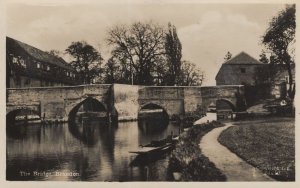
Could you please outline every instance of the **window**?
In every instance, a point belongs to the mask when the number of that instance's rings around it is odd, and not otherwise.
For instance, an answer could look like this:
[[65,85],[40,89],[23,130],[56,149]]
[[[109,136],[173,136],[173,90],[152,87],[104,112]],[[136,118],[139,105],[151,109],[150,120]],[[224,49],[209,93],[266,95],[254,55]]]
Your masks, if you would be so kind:
[[285,82],[288,83],[289,83],[289,76],[285,76]]
[[51,66],[47,65],[47,71],[50,71],[50,67]]
[[244,68],[239,69],[241,70],[241,73],[245,73],[246,71],[246,69]]
[[14,62],[12,63],[17,63],[18,61],[19,60],[15,57],[13,57],[12,61]]
[[27,80],[26,78],[25,84],[26,86],[30,86],[31,82],[31,79],[29,77]]
[[21,59],[20,62],[21,66],[25,68],[26,68],[26,65],[25,60]]
[[66,76],[69,76],[69,72],[65,73],[68,75]]
[[40,69],[41,67],[41,65],[38,61],[37,66],[37,68]]
[[17,76],[15,79],[16,88],[17,87],[21,87],[21,80],[20,76]]

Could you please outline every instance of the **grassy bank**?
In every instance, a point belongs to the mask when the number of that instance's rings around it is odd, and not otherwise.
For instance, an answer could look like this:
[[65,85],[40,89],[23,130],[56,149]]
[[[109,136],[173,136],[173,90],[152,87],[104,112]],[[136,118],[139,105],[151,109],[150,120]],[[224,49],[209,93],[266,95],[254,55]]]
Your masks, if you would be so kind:
[[194,126],[186,132],[181,135],[175,149],[172,151],[169,162],[169,173],[173,175],[173,172],[177,172],[181,173],[181,181],[225,181],[226,177],[216,168],[214,164],[209,161],[208,158],[203,155],[199,147],[199,143],[201,138],[208,132],[217,127],[223,126],[224,125],[218,122],[214,121],[213,122]]
[[261,119],[256,121],[255,120],[249,121],[243,121],[235,123],[238,126],[231,127],[224,131],[219,137],[218,141],[232,151],[249,163],[258,168],[273,178],[280,181],[295,181],[295,119],[291,118],[269,118],[265,120]]

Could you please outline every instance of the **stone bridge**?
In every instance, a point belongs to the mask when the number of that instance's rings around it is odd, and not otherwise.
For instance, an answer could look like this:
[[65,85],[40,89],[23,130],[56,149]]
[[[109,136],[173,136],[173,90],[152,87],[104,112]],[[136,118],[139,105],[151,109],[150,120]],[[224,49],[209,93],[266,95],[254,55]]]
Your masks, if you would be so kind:
[[33,111],[42,118],[46,120],[57,120],[68,121],[70,117],[75,115],[79,108],[86,100],[91,98],[97,100],[103,107],[109,117],[116,117],[120,120],[137,119],[140,110],[146,108],[150,103],[160,107],[165,110],[170,118],[174,115],[183,115],[186,113],[194,112],[197,108],[201,107],[205,109],[212,103],[216,104],[218,109],[225,105],[229,106],[234,111],[245,111],[244,91],[243,86],[223,86],[201,87],[157,86],[137,86],[117,84],[112,85],[88,85],[56,87],[30,88],[12,89],[7,89],[7,100],[6,109],[7,117],[13,116],[22,109],[27,109]]
[[112,88],[111,90],[112,85],[86,85],[82,86],[47,87],[33,88],[7,89],[7,99],[6,110],[7,116],[13,115],[17,111],[23,109],[27,109],[36,112],[36,114],[48,120],[60,120],[67,121],[70,115],[77,112],[82,103],[89,98],[95,99],[101,103],[107,112],[111,112],[113,107]]

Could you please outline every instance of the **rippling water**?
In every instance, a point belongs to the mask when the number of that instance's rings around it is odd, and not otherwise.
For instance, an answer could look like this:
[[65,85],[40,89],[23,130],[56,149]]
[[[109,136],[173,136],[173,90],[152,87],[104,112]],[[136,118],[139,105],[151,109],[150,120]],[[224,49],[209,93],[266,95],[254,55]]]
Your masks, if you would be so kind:
[[150,121],[145,120],[139,122],[139,127],[137,122],[120,122],[116,125],[107,125],[106,123],[98,121],[85,124],[79,124],[71,125],[67,124],[55,125],[29,125],[7,130],[7,180],[51,180],[82,181],[164,181],[168,178],[166,169],[168,164],[167,157],[143,166],[136,166],[132,167],[130,163],[135,158],[135,154],[130,154],[129,151],[137,149],[139,145],[143,145],[148,143],[152,140],[157,140],[162,139],[171,134],[178,134],[179,130],[179,126],[170,122],[166,125],[161,125],[160,121]]

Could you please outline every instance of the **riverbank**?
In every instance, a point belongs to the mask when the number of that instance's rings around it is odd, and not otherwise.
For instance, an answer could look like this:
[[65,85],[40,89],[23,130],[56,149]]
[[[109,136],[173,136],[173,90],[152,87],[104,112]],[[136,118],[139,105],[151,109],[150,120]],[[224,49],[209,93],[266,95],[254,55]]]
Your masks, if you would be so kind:
[[224,126],[221,122],[213,121],[209,123],[205,123],[191,127],[188,131],[185,132],[180,135],[178,143],[176,144],[176,148],[171,152],[169,163],[169,171],[170,177],[176,176],[177,180],[182,181],[226,181],[225,175],[221,173],[219,169],[217,169],[213,163],[209,161],[207,157],[203,155],[199,147],[199,143],[202,137],[207,133],[216,127],[220,127]]
[[282,181],[295,181],[295,118],[278,118],[274,117],[274,118],[261,119],[257,120],[235,122],[235,126],[229,128],[223,132],[221,134],[218,140],[221,144],[225,146],[234,153],[250,164],[258,168],[264,173],[277,180]]
[[205,156],[207,156],[210,161],[214,163],[217,168],[226,176],[227,180],[232,182],[243,181],[274,181],[273,179],[263,173],[258,169],[249,164],[218,142],[218,138],[223,131],[233,126],[232,122],[226,122],[225,126],[216,128],[211,131],[203,136],[200,143],[200,148]]

